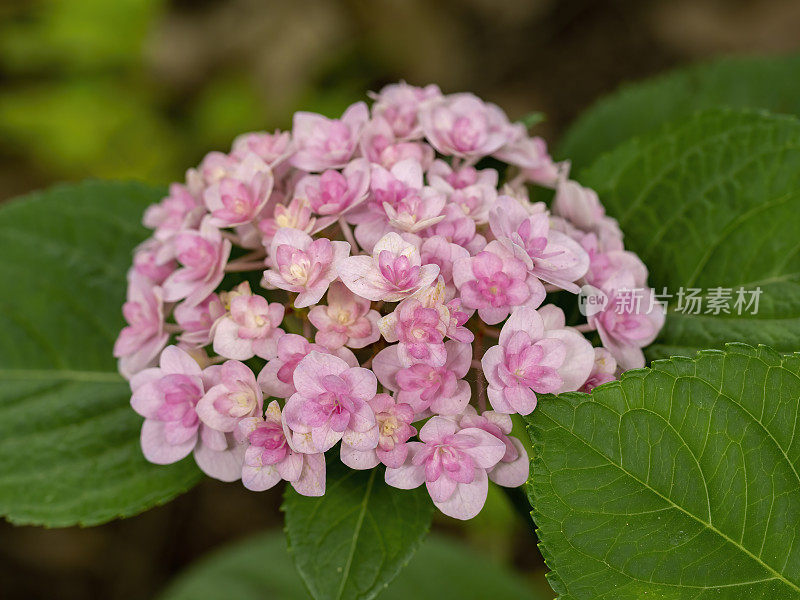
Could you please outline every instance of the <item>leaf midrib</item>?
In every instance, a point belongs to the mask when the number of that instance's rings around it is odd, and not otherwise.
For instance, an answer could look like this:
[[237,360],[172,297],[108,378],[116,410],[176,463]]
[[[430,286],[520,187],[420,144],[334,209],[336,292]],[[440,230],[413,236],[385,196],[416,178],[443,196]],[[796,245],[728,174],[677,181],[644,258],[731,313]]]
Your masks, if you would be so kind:
[[622,466],[617,464],[604,454],[595,448],[573,431],[552,418],[548,415],[545,416],[559,428],[567,432],[573,437],[602,458],[610,464],[617,468],[633,480],[652,492],[652,493],[661,498],[672,506],[715,533],[735,547],[739,549],[766,569],[775,575],[775,578],[783,582],[791,588],[800,593],[800,587],[787,579],[784,576],[751,552],[711,524],[706,522],[677,504],[671,499],[665,496],[629,471]]
[[346,563],[343,570],[342,577],[339,588],[337,592],[336,599],[341,600],[348,578],[362,526],[367,510],[368,503],[370,498],[377,469],[372,469],[366,488],[357,519]]

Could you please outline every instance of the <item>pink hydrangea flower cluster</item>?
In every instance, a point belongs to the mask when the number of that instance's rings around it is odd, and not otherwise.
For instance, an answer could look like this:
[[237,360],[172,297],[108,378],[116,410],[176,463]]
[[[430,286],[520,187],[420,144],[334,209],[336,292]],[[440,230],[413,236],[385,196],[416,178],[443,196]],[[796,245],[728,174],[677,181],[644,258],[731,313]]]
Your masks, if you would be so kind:
[[[356,102],[339,118],[296,112],[291,132],[249,133],[236,139],[229,153],[212,152],[159,202],[145,211],[144,222],[154,233],[135,252],[123,314],[127,322],[114,347],[121,373],[131,381],[133,408],[145,418],[141,438],[143,453],[154,464],[173,463],[192,453],[201,470],[223,481],[240,480],[249,490],[265,490],[285,479],[301,494],[315,496],[325,493],[326,462],[334,451],[353,470],[384,466],[386,484],[404,489],[425,485],[436,507],[459,520],[476,516],[485,502],[489,479],[502,486],[520,486],[528,477],[528,453],[512,431],[512,414],[529,415],[542,394],[589,389],[615,378],[620,370],[644,365],[642,348],[654,339],[663,323],[663,311],[648,306],[647,270],[638,258],[624,249],[619,228],[593,192],[568,179],[569,164],[552,162],[543,141],[509,120],[501,109],[470,94],[445,95],[434,85],[418,88],[400,82],[375,93],[372,107]],[[611,300],[588,315],[588,323],[567,325],[564,312],[546,298],[569,299],[583,289],[595,290]],[[634,287],[642,290],[642,302],[621,310],[615,299]],[[530,200],[542,187],[556,190],[551,206]],[[596,349],[585,334],[600,342]]]

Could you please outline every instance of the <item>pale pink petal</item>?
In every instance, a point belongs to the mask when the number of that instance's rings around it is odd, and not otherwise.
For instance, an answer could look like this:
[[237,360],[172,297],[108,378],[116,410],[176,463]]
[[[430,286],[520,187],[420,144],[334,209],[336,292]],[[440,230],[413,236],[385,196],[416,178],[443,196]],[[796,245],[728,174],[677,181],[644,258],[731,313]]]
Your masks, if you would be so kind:
[[488,492],[488,480],[485,470],[476,468],[474,480],[470,484],[459,483],[450,497],[445,502],[434,502],[438,509],[444,514],[456,519],[467,520],[476,516],[484,506]]
[[393,468],[387,467],[385,475],[385,480],[388,485],[400,489],[413,489],[418,487],[425,482],[425,470],[423,465],[417,466],[412,464],[413,457],[418,451],[424,447],[424,444],[417,442],[408,442],[409,452],[405,463],[401,467]]
[[545,337],[559,340],[566,345],[566,356],[562,365],[557,370],[564,383],[555,393],[578,390],[586,381],[591,373],[594,364],[595,354],[594,349],[587,339],[580,333],[573,329],[568,328],[548,331]]
[[252,491],[264,491],[273,487],[282,479],[274,465],[265,465],[257,467],[244,465],[241,470],[241,477],[244,487]]
[[291,484],[295,490],[302,495],[315,497],[324,495],[326,484],[326,476],[325,459],[323,454],[306,454],[302,472],[300,478]]
[[358,451],[366,451],[373,450],[377,447],[379,439],[379,432],[376,425],[363,432],[356,431],[349,429],[345,431],[342,437],[343,443]]
[[194,452],[194,456],[195,460],[202,471],[211,477],[226,482],[231,482],[240,479],[242,472],[242,466],[244,455],[244,446],[236,445],[232,448],[221,452],[213,450],[202,444],[198,444]]
[[458,432],[455,437],[457,439],[469,438],[473,444],[468,448],[464,448],[463,451],[470,456],[478,467],[485,469],[489,469],[499,462],[503,457],[506,451],[505,444],[499,439],[493,435],[481,429],[474,427],[468,427]]
[[162,353],[160,359],[160,367],[166,373],[176,373],[200,376],[202,371],[199,364],[187,353],[176,346],[168,346]]
[[[497,377],[497,367],[505,363],[505,352],[502,346],[493,346],[486,350],[481,360],[481,364],[483,372],[490,386],[500,388],[505,384]],[[495,407],[498,410],[503,410]]]
[[178,461],[189,455],[196,444],[197,438],[196,434],[189,439],[180,444],[175,445],[167,443],[164,422],[151,419],[146,419],[143,424],[140,438],[142,450],[145,458],[150,462],[157,464],[170,464]]
[[446,501],[453,493],[458,485],[457,482],[451,479],[443,472],[435,481],[426,481],[426,488],[434,503]]
[[343,372],[341,376],[350,386],[352,395],[366,402],[372,399],[377,392],[377,379],[375,373],[368,369],[357,367]]
[[516,409],[508,403],[504,395],[504,387],[497,387],[489,386],[487,389],[487,396],[492,407],[496,411],[510,414],[512,413],[516,413]]
[[513,411],[505,411],[500,407],[492,403],[493,408],[502,412],[509,412],[518,413],[524,416],[531,413],[535,409],[537,401],[536,395],[529,387],[522,386],[505,387],[502,392],[508,406],[512,407]]
[[356,470],[364,470],[373,468],[379,464],[379,461],[375,450],[356,450],[344,442],[341,445],[340,457],[342,462],[347,466]]
[[435,416],[425,423],[420,430],[419,435],[420,440],[426,443],[435,443],[447,436],[455,433],[457,429],[456,423],[450,419]]
[[210,428],[223,432],[229,432],[234,430],[238,420],[228,415],[220,413],[215,407],[214,403],[229,393],[225,385],[221,384],[213,387],[197,402],[196,409],[198,415],[202,421]]
[[447,367],[455,373],[456,377],[461,378],[465,377],[471,366],[472,356],[472,345],[468,343],[464,343],[454,340],[450,340],[445,343],[445,347],[447,352],[447,359],[446,363]]
[[311,351],[308,355],[299,362],[294,371],[293,379],[295,388],[301,393],[309,397],[314,397],[324,392],[325,388],[320,384],[319,379],[326,375],[340,375],[349,368],[345,361],[335,356],[315,351]]
[[372,369],[380,382],[385,388],[391,391],[398,391],[398,386],[396,380],[396,375],[399,370],[403,368],[400,362],[397,351],[397,344],[383,349],[373,358]]
[[490,479],[499,485],[506,487],[518,487],[522,485],[527,481],[529,474],[529,459],[525,448],[521,442],[516,438],[510,437],[511,442],[517,450],[518,456],[513,462],[499,462],[488,474]]
[[523,331],[527,333],[532,340],[537,340],[542,338],[544,334],[544,323],[542,318],[535,309],[524,306],[514,310],[502,328],[498,342],[501,346],[505,346],[512,335],[518,331]]
[[296,392],[293,383],[285,383],[279,380],[277,375],[278,371],[284,363],[278,359],[271,359],[264,367],[259,374],[257,379],[258,383],[264,394],[271,397],[283,398],[287,398]]
[[240,327],[229,317],[225,317],[218,322],[215,329],[213,345],[214,352],[226,358],[238,360],[246,360],[254,356],[253,347],[253,340],[239,337],[238,332]]
[[471,397],[471,389],[468,382],[461,380],[457,383],[456,391],[450,396],[441,396],[434,399],[429,408],[435,413],[442,415],[455,415],[459,414],[465,409],[469,402]]
[[297,481],[301,477],[304,464],[304,455],[300,453],[290,452],[286,457],[275,465],[280,477],[289,482]]

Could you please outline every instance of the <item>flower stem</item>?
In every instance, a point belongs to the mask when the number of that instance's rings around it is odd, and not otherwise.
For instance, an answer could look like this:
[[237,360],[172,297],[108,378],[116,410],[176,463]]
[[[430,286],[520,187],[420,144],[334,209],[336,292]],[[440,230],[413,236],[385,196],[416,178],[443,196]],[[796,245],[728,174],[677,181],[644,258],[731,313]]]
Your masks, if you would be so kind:
[[584,324],[574,326],[574,330],[575,329],[580,332],[584,333],[591,332],[596,330],[596,326],[591,325],[588,323]]
[[350,244],[351,248],[351,252],[353,254],[357,251],[358,247],[349,224],[345,221],[343,217],[339,217],[338,223],[346,241]]
[[[476,371],[476,383],[478,410],[480,414],[485,411],[487,406],[486,399],[485,379],[480,361],[480,358],[475,361],[479,363],[477,367],[472,364]],[[483,353],[483,335],[480,330],[475,337],[474,344],[474,355],[482,357]]]
[[223,230],[220,232],[222,236],[230,241],[234,244],[240,246],[242,245],[240,236],[238,234]]
[[228,263],[225,268],[225,272],[238,272],[249,271],[264,270],[265,266],[264,262],[259,260],[249,261],[236,260]]
[[487,326],[480,322],[480,329],[482,333],[490,337],[499,338],[500,332],[498,329]]

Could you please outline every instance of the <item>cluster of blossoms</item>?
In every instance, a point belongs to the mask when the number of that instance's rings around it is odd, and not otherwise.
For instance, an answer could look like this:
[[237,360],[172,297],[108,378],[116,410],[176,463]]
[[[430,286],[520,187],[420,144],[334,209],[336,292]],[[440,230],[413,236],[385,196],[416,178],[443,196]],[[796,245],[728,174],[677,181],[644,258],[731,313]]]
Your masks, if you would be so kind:
[[[528,456],[512,432],[512,415],[533,412],[539,394],[585,390],[614,379],[620,370],[644,365],[641,348],[653,341],[664,320],[661,310],[641,311],[646,301],[621,312],[613,301],[577,326],[567,326],[564,311],[545,299],[570,300],[584,286],[598,289],[611,299],[622,289],[646,288],[647,269],[635,255],[624,250],[618,224],[606,215],[595,193],[568,179],[569,164],[552,162],[544,143],[496,107],[470,94],[443,95],[436,86],[417,88],[400,82],[375,94],[371,110],[363,101],[350,106],[338,120],[298,111],[291,132],[253,133],[236,138],[230,153],[212,152],[143,217],[153,235],[136,250],[123,312],[127,322],[114,347],[120,370],[131,382],[133,408],[145,418],[140,441],[147,460],[160,464],[173,463],[192,453],[201,470],[223,481],[241,480],[249,490],[265,490],[283,479],[305,496],[325,493],[326,453],[336,446],[342,463],[356,470],[385,465],[385,483],[405,490],[425,484],[437,508],[460,520],[476,516],[485,502],[489,479],[502,486],[520,486],[528,477]],[[538,187],[555,190],[550,206],[529,200]],[[584,334],[600,341],[596,348]]]

